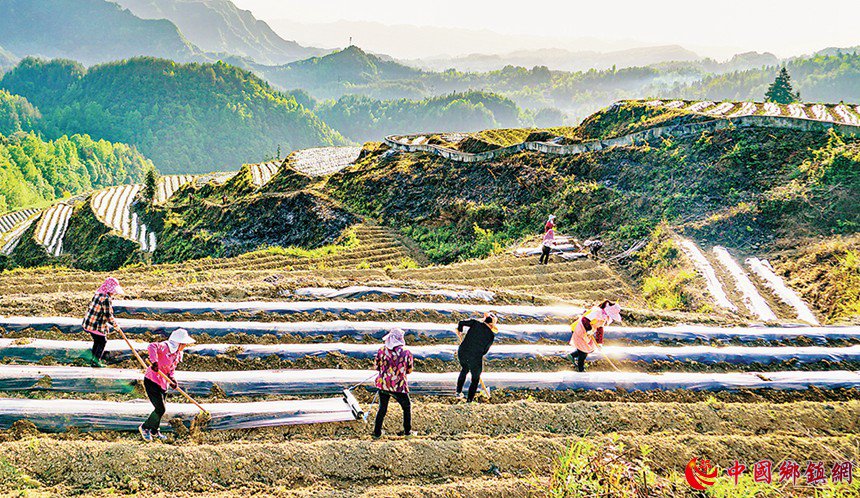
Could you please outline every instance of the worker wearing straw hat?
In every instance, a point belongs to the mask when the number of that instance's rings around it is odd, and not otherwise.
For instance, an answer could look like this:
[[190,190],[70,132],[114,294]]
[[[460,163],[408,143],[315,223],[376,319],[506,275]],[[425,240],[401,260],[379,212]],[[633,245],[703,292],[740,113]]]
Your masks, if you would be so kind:
[[196,342],[185,329],[180,328],[173,331],[167,341],[149,344],[148,349],[150,364],[145,373],[144,386],[147,396],[153,405],[154,410],[143,424],[139,427],[139,431],[144,440],[151,441],[155,438],[164,439],[165,437],[159,432],[161,420],[166,411],[165,404],[165,398],[168,386],[176,388],[177,384],[174,375],[176,367],[182,360],[183,355],[182,351],[188,345]]
[[403,431],[400,435],[411,436],[411,403],[407,381],[407,375],[413,371],[413,355],[405,347],[404,331],[399,328],[393,328],[384,337],[384,346],[378,350],[375,360],[376,367],[378,374],[375,384],[379,391],[379,406],[375,421],[373,437],[378,439],[383,435],[382,427],[387,411],[391,396],[399,403],[403,411]]
[[575,352],[570,355],[579,373],[584,371],[586,357],[598,347],[603,345],[604,326],[616,322],[622,322],[619,304],[606,300],[600,304],[592,308],[573,323],[570,344],[576,348]]
[[83,329],[91,335],[93,340],[91,364],[94,367],[103,367],[102,359],[107,341],[107,334],[113,329],[118,328],[114,314],[112,303],[112,296],[124,294],[124,290],[120,285],[117,279],[109,276],[98,289],[90,303],[82,324]]

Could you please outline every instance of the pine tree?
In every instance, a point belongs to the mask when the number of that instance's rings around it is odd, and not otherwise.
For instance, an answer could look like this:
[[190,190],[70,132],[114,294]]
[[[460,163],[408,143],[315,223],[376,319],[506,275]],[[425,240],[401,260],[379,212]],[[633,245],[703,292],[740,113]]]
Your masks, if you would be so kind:
[[158,177],[155,168],[148,168],[145,174],[143,194],[143,197],[150,205],[154,203],[157,190],[157,185]]
[[791,78],[784,66],[780,71],[775,80],[769,87],[765,95],[766,101],[782,104],[789,104],[800,100],[800,92],[794,92],[791,83]]

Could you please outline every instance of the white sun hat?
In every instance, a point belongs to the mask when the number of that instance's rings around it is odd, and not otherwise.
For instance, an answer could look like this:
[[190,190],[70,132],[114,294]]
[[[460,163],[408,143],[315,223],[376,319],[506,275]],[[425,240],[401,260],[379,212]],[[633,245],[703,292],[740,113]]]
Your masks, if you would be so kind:
[[196,341],[191,337],[186,329],[180,328],[173,331],[170,335],[168,341],[178,344],[194,344]]

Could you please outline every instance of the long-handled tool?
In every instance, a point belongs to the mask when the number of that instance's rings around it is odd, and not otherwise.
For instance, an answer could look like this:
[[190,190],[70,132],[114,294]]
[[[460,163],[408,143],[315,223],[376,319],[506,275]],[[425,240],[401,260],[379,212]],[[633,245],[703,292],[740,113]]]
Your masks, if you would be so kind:
[[[145,371],[148,367],[148,366],[142,357],[137,352],[128,338],[120,328],[115,329],[118,331],[128,345],[134,356]],[[208,415],[208,411],[182,389],[177,385],[173,388],[177,391],[204,413]],[[175,382],[167,376],[167,375],[159,370],[158,373],[160,375],[171,384]]]
[[[479,379],[481,387],[488,399],[490,399],[491,395],[490,389],[485,385],[483,378]],[[464,338],[461,334],[457,329],[454,330],[458,337],[460,344]],[[474,379],[471,380],[474,381]]]
[[618,372],[622,372],[621,371],[612,361],[609,357],[609,355],[603,351],[602,346],[603,345],[598,345],[598,346],[600,350],[602,354],[603,352],[603,358],[607,360],[614,370]]

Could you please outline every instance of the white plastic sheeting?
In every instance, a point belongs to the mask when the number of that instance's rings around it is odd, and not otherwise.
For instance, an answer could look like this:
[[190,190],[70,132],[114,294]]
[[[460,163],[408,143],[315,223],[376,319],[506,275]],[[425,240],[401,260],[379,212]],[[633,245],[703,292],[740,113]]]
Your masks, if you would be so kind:
[[[806,389],[812,387],[821,389],[854,388],[860,387],[860,372],[841,371],[802,371],[755,373],[666,373],[654,374],[634,372],[485,372],[482,377],[486,384],[495,388],[518,390],[548,389],[553,390],[612,390],[620,388],[628,390],[668,390],[679,389],[703,391],[713,391],[766,388],[784,390]],[[216,372],[197,372],[177,371],[176,380],[190,394],[207,395],[215,384],[230,396],[255,395],[314,395],[340,393],[345,388],[365,381],[374,375],[374,371],[361,370],[320,369],[316,370],[271,370]],[[142,371],[110,368],[97,369],[82,367],[1,365],[0,370],[0,391],[18,391],[47,390],[67,392],[130,392],[134,383],[142,379]],[[449,394],[453,392],[458,372],[418,373],[409,375],[409,385],[412,392],[426,394]]]
[[[8,429],[15,421],[25,419],[31,421],[41,430],[59,432],[74,427],[84,430],[135,430],[152,411],[152,405],[144,399],[130,402],[118,402],[91,400],[45,399],[14,399],[0,399],[0,427]],[[315,400],[299,400],[238,403],[207,403],[203,405],[210,414],[211,419],[207,427],[211,429],[240,429],[302,424],[354,421],[356,417],[350,405],[341,397]],[[166,403],[167,417],[189,421],[200,411],[191,403]],[[163,422],[162,427],[165,431],[171,430],[169,424]]]
[[32,208],[4,214],[0,218],[0,235],[2,235],[8,231],[12,230],[17,224],[29,218],[33,215],[40,211],[38,210],[40,209]]
[[249,166],[252,176],[252,182],[258,187],[262,187],[268,183],[278,170],[280,166],[280,162],[271,161],[266,163],[254,164]]
[[342,289],[326,288],[299,288],[294,291],[295,295],[317,299],[352,299],[370,296],[381,295],[399,298],[405,296],[428,296],[441,297],[452,300],[476,300],[491,301],[496,297],[493,292],[477,289],[472,290],[412,289],[396,287],[362,286],[351,286]]
[[[565,253],[577,252],[581,250],[578,246],[571,244],[559,244],[551,247],[551,254],[559,255]],[[514,250],[514,255],[519,257],[540,255],[542,252],[542,246],[537,247],[521,248]]]
[[[166,335],[177,328],[185,328],[193,335],[205,334],[214,337],[236,334],[260,335],[272,334],[278,336],[347,338],[360,339],[366,337],[381,339],[391,328],[400,327],[408,335],[440,339],[456,338],[454,323],[355,321],[289,322],[217,321],[163,321],[128,319],[117,319],[120,326],[128,333],[152,333]],[[665,327],[607,327],[604,336],[607,341],[622,340],[632,342],[725,342],[729,341],[748,342],[762,341],[767,342],[806,339],[824,344],[828,341],[860,341],[860,326],[829,326],[821,327],[795,326],[717,327],[698,325],[678,325]],[[568,341],[572,332],[568,324],[504,324],[499,325],[497,338],[524,341],[551,340]],[[55,329],[65,333],[81,333],[81,319],[76,317],[0,317],[0,328],[12,332],[30,330],[43,331]]]
[[707,291],[712,295],[714,302],[719,306],[737,312],[738,308],[728,298],[721,282],[717,276],[713,267],[695,243],[689,240],[681,239],[679,242],[680,247],[691,260],[695,268],[705,278]]
[[769,263],[765,260],[761,260],[758,258],[752,257],[746,259],[746,263],[755,274],[764,281],[766,286],[783,302],[795,309],[798,319],[812,325],[819,325],[819,322],[808,306],[793,290],[786,286],[782,278],[776,275]]
[[61,203],[53,206],[44,211],[38,221],[34,236],[35,241],[44,247],[50,255],[57,257],[62,253],[63,246],[62,243],[69,224],[73,209],[71,205]]
[[777,317],[747,275],[726,249],[721,246],[714,246],[713,251],[717,259],[720,263],[732,276],[735,282],[735,286],[742,293],[745,306],[762,321],[776,321]]
[[329,175],[338,172],[356,161],[361,153],[362,147],[346,146],[344,147],[327,147],[304,149],[292,153],[290,159],[291,165],[295,170],[312,177]]
[[164,175],[159,178],[155,199],[155,203],[161,203],[171,198],[174,193],[180,188],[186,184],[196,180],[198,178],[193,175]]
[[19,223],[10,230],[0,235],[0,244],[3,244],[0,248],[0,254],[11,255],[17,247],[23,235],[38,218],[35,214]]
[[[654,346],[608,346],[589,355],[588,360],[597,360],[607,355],[610,359],[647,362],[665,361],[696,362],[706,364],[725,363],[748,365],[753,363],[768,364],[787,361],[803,364],[825,361],[832,362],[860,361],[860,344],[846,347],[744,347],[682,346],[676,347]],[[241,360],[264,358],[271,356],[290,361],[311,357],[323,357],[333,354],[359,359],[373,359],[381,346],[377,344],[327,343],[299,344],[247,345],[219,344],[194,344],[185,350],[187,354],[206,356],[228,355]],[[48,355],[61,363],[87,357],[92,344],[84,341],[32,340],[25,343],[10,339],[0,339],[0,359],[37,362]],[[568,357],[576,348],[559,345],[510,344],[495,344],[485,358],[492,360],[543,358],[551,357]],[[411,346],[407,347],[416,359],[423,360],[432,359],[451,362],[456,359],[457,345]],[[121,358],[132,357],[128,347],[123,340],[109,340],[105,350],[113,356]],[[144,351],[149,344],[135,341],[133,345],[137,351]]]
[[119,300],[114,302],[115,313],[144,314],[192,314],[215,313],[225,314],[246,313],[264,313],[288,315],[298,313],[311,313],[318,312],[345,315],[360,313],[380,313],[396,311],[405,312],[435,312],[445,315],[456,314],[477,315],[493,311],[502,318],[547,319],[562,319],[580,316],[584,311],[581,307],[563,306],[531,306],[509,305],[497,306],[443,303],[401,302],[348,302],[326,301],[302,302],[267,302],[257,301],[235,302],[215,302]]

